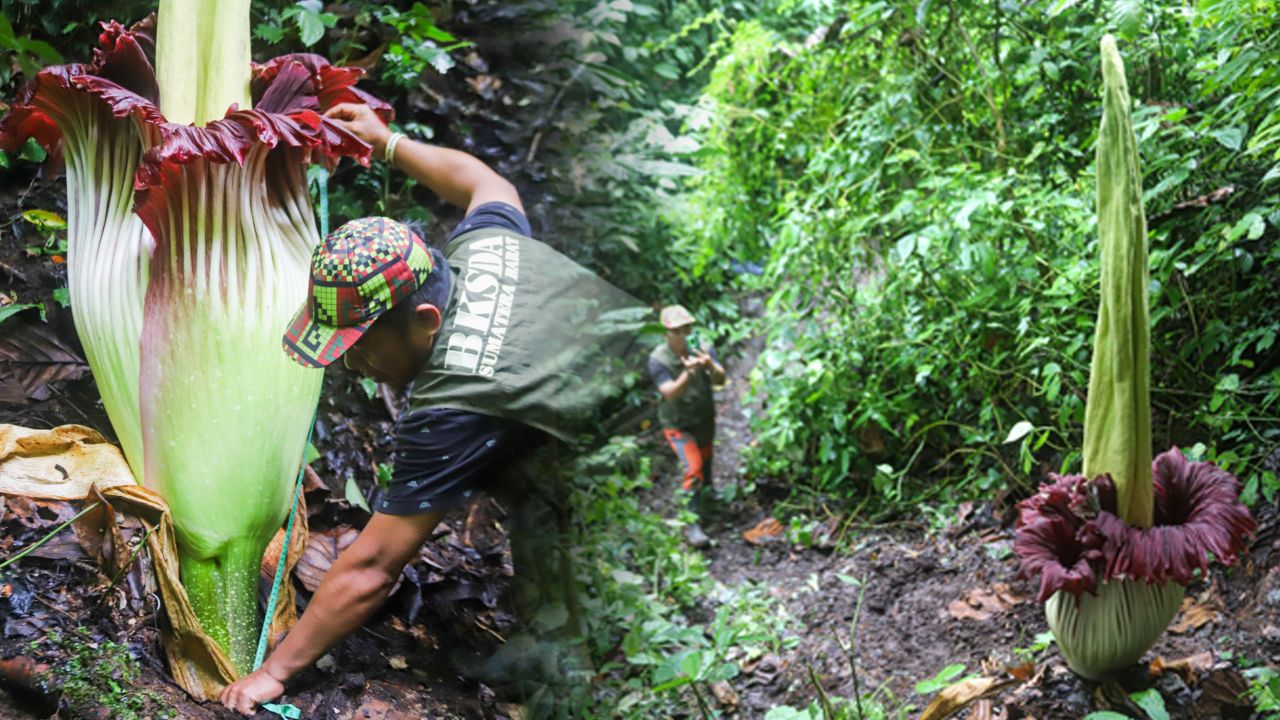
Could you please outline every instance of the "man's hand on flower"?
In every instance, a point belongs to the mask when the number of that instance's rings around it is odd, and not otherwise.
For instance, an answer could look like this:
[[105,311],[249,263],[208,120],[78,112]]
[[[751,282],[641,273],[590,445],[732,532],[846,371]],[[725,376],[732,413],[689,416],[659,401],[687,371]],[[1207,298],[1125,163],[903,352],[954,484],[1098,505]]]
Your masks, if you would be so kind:
[[384,154],[386,143],[392,133],[370,106],[364,104],[342,103],[332,107],[324,113],[324,116],[337,122],[350,132],[373,147],[373,155],[378,158]]

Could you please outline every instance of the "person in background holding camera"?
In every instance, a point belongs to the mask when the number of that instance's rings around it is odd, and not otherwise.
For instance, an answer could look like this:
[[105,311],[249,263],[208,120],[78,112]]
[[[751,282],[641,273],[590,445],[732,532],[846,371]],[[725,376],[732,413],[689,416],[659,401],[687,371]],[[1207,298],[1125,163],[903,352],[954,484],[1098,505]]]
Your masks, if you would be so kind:
[[[661,310],[660,321],[666,330],[665,341],[651,352],[648,362],[649,373],[662,398],[659,410],[659,420],[665,437],[684,469],[680,489],[693,495],[695,510],[702,516],[709,508],[713,485],[712,471],[716,417],[713,386],[725,383],[726,374],[710,344],[701,342],[693,337],[694,317],[681,305],[671,305]],[[701,547],[710,541],[698,526],[688,526],[686,536],[691,545]]]

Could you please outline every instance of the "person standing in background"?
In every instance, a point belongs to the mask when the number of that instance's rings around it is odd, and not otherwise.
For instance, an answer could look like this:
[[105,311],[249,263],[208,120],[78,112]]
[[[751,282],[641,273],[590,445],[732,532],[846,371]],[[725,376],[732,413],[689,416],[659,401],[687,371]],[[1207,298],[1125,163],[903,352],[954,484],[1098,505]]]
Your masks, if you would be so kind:
[[[707,511],[713,487],[712,472],[716,418],[713,386],[724,383],[726,374],[710,344],[695,340],[691,342],[695,318],[681,305],[671,305],[661,310],[660,321],[666,331],[665,340],[651,352],[648,362],[648,371],[662,398],[659,409],[659,419],[665,438],[683,466],[682,490],[693,494],[694,508],[701,516]],[[692,545],[704,545],[707,537],[695,525],[686,533]]]

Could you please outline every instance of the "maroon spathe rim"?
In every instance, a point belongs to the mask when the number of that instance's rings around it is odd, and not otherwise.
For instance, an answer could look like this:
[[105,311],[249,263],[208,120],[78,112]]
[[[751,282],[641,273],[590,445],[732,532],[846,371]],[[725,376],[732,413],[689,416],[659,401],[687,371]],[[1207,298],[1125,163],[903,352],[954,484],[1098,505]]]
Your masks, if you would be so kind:
[[332,163],[347,156],[367,165],[372,148],[338,124],[322,116],[324,111],[339,103],[367,103],[386,122],[393,116],[389,105],[353,87],[364,74],[359,68],[337,68],[316,54],[285,55],[253,68],[252,91],[256,106],[248,111],[231,106],[224,117],[199,127],[169,123],[158,109],[159,89],[150,55],[154,48],[154,16],[127,29],[116,21],[106,22],[92,63],[46,67],[26,86],[0,124],[0,149],[15,150],[31,136],[56,156],[62,138],[56,122],[60,109],[73,100],[72,93],[92,97],[116,118],[132,118],[151,134],[151,148],[145,153],[134,177],[135,209],[146,221],[156,216],[155,207],[163,204],[164,177],[176,167],[197,161],[243,164],[255,146],[294,148],[304,151],[291,157]]
[[1039,493],[1019,504],[1015,549],[1021,561],[1020,575],[1039,579],[1038,601],[1045,602],[1058,590],[1077,595],[1096,592],[1099,582],[1126,579],[1162,584],[1170,582],[1186,585],[1195,579],[1197,570],[1207,572],[1210,554],[1227,566],[1248,549],[1248,540],[1258,528],[1247,507],[1238,500],[1241,486],[1234,476],[1208,462],[1189,462],[1176,447],[1153,459],[1154,512],[1152,528],[1129,527],[1117,514],[1115,487],[1108,475],[1091,480],[1078,475],[1050,476],[1052,482],[1041,486]]

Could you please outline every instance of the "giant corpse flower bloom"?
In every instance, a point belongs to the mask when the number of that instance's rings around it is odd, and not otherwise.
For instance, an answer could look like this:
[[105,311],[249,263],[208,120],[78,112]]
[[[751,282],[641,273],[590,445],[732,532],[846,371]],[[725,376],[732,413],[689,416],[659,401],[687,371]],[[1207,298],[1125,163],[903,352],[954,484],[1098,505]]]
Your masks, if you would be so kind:
[[[157,25],[152,19],[129,28],[106,22],[92,63],[45,68],[35,77],[0,123],[0,146],[11,150],[31,136],[64,159],[68,189],[69,283],[76,326],[114,428],[136,477],[167,500],[176,524],[183,584],[204,630],[222,646],[241,673],[252,663],[257,627],[257,575],[262,552],[284,518],[323,375],[292,363],[279,349],[279,335],[305,296],[310,254],[319,239],[306,182],[306,164],[349,156],[367,164],[369,147],[321,114],[337,102],[367,102],[387,120],[390,108],[353,87],[362,71],[332,66],[317,55],[291,55],[254,67],[248,58],[248,0],[164,0]],[[150,58],[158,55],[159,77]]]
[[1038,600],[1046,604],[1046,617],[1060,649],[1074,671],[1091,679],[1134,663],[1152,645],[1176,614],[1186,585],[1207,569],[1209,554],[1229,565],[1244,550],[1257,525],[1239,499],[1240,486],[1234,477],[1209,463],[1189,463],[1175,447],[1152,460],[1149,391],[1149,331],[1146,229],[1124,67],[1113,39],[1107,35],[1101,43],[1105,96],[1097,146],[1097,209],[1102,259],[1101,299],[1096,329],[1085,423],[1084,476],[1054,477],[1038,494],[1021,503],[1015,544],[1023,575],[1039,581]]

